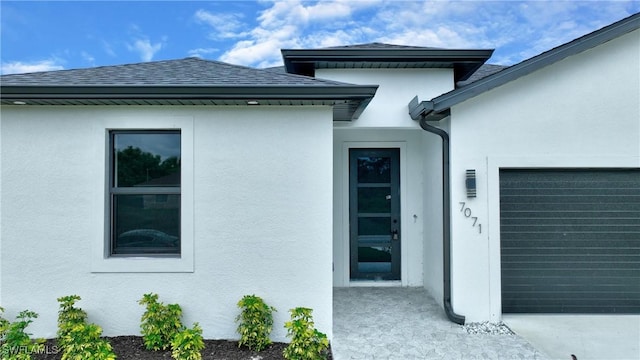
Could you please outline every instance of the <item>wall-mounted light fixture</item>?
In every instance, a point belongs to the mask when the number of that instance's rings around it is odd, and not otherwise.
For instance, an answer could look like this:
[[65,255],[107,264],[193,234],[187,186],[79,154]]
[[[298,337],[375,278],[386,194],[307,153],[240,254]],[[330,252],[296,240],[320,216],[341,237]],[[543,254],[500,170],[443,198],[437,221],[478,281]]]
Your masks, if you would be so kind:
[[476,170],[474,169],[467,169],[466,172],[466,179],[465,181],[467,193],[467,197],[470,198],[475,198],[476,196]]

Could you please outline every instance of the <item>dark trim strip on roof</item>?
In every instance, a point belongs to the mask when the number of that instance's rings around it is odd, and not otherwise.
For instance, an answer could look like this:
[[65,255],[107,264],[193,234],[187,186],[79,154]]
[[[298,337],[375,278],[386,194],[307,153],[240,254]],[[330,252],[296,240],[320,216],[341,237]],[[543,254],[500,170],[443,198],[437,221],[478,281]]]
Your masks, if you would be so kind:
[[373,97],[377,91],[378,85],[303,86],[220,86],[216,87],[198,86],[189,87],[185,86],[36,86],[11,86],[1,86],[1,96],[2,100],[27,99],[68,99],[119,98],[144,99],[178,99],[182,98],[215,99],[290,99],[294,100],[309,99],[333,99],[337,100],[364,99]]
[[[422,109],[431,109],[432,116],[438,113],[447,112],[453,106],[487,91],[517,79],[573,55],[578,54],[619,37],[640,28],[640,13],[638,13],[605,27],[517,64],[465,86],[436,97],[429,101],[423,101]],[[420,115],[414,118],[415,112],[420,110],[416,108],[410,111],[413,119],[419,119]]]
[[446,49],[412,48],[405,49],[391,48],[387,49],[373,48],[326,48],[322,49],[282,49],[281,52],[285,60],[285,66],[292,64],[287,64],[286,60],[309,61],[420,61],[428,60],[433,61],[461,61],[466,60],[470,61],[485,60],[493,53],[493,50],[462,49]]
[[431,64],[435,67],[442,67],[442,64],[446,64],[455,70],[455,81],[462,81],[466,79],[492,56],[494,50],[460,49],[407,48],[388,47],[390,48],[334,48],[312,49],[285,49],[281,50],[284,62],[285,69],[287,73],[309,76],[315,76],[315,69],[322,68],[321,63],[378,63],[390,65],[399,63],[412,64],[416,67],[422,67],[426,64]]
[[105,101],[109,105],[220,105],[248,105],[248,101],[257,101],[262,105],[334,105],[334,121],[350,121],[358,118],[377,91],[378,85],[319,85],[309,86],[305,85],[291,86],[219,86],[215,87],[199,86],[39,86],[10,86],[1,86],[0,103],[4,105],[25,106],[14,104],[21,103],[35,105],[105,105]]

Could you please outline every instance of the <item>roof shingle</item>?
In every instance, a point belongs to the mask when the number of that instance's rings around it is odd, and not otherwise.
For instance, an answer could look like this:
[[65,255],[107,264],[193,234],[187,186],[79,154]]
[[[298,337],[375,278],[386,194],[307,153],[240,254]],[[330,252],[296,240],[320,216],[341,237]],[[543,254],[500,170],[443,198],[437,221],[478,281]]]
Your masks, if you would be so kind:
[[2,86],[18,85],[23,86],[174,86],[261,86],[265,85],[274,86],[317,86],[346,85],[344,83],[291,74],[268,71],[192,57],[178,60],[159,61],[112,66],[33,73],[4,75],[0,77]]

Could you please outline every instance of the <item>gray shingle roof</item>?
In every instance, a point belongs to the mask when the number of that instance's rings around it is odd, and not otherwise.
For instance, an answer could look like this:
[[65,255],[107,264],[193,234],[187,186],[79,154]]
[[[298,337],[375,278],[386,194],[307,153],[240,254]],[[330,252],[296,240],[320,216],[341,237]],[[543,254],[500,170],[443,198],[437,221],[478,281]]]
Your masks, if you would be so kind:
[[377,85],[357,85],[281,72],[257,69],[194,58],[91,68],[34,73],[4,75],[0,77],[0,104],[5,105],[116,105],[187,105],[246,106],[251,104],[285,106],[323,105],[333,107],[334,121],[348,121],[358,117],[376,93]]
[[491,64],[483,64],[480,68],[473,73],[467,80],[458,82],[457,85],[459,87],[463,87],[468,85],[474,82],[482,79],[493,74],[508,68],[508,66]]
[[266,85],[273,86],[309,86],[346,85],[339,82],[312,78],[304,76],[269,71],[196,58],[184,58],[186,59],[160,61],[101,67],[33,73],[4,75],[0,77],[1,86],[19,85],[24,86],[28,85],[45,86],[145,86],[171,85],[196,86],[239,86],[243,85],[252,86]]

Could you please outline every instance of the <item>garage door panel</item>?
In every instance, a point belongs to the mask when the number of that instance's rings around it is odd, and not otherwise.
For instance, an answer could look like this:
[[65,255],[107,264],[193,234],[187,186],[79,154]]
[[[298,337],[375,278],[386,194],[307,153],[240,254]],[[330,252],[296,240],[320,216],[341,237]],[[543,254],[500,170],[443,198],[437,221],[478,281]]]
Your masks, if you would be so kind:
[[569,248],[565,254],[541,254],[519,255],[518,253],[510,257],[509,261],[504,261],[502,266],[525,267],[531,266],[528,264],[542,265],[547,264],[551,265],[560,263],[561,264],[601,264],[608,265],[614,262],[621,264],[627,263],[633,266],[640,260],[640,255],[634,254],[603,254],[591,253],[577,254]]
[[[530,255],[550,253],[561,255],[582,254],[588,254],[597,253],[605,255],[623,253],[626,251],[633,255],[637,249],[633,240],[626,240],[622,239],[618,240],[603,240],[599,242],[591,241],[590,247],[581,247],[580,240],[577,239],[573,241],[565,241],[561,246],[554,246],[554,240],[541,240],[528,242],[524,247],[517,247],[516,241],[510,241],[511,246],[503,248],[502,252],[504,256],[515,255],[520,255],[522,252],[530,250],[532,252],[526,254],[526,256]],[[625,246],[627,250],[619,248]]]
[[556,265],[552,268],[538,269],[535,270],[535,276],[532,276],[532,268],[513,268],[505,267],[504,270],[508,270],[511,276],[505,278],[509,279],[515,277],[519,277],[523,279],[529,276],[530,282],[539,281],[542,283],[555,281],[559,278],[567,280],[559,280],[570,282],[570,278],[582,276],[593,278],[594,282],[598,281],[598,277],[608,277],[639,278],[640,274],[639,270],[633,269],[631,265],[617,264],[618,268],[613,269],[609,269],[603,274],[602,266],[593,265],[587,268],[586,266],[575,268],[566,268],[571,265],[561,264],[563,265]]
[[500,170],[500,195],[502,290],[503,312],[586,313],[640,313],[640,170],[518,170]]
[[[596,196],[583,194],[579,195],[571,195],[565,194],[563,195],[552,195],[505,196],[504,201],[507,210],[509,205],[514,205],[526,209],[527,206],[537,206],[540,204],[564,204],[568,205],[579,204],[601,204],[605,205],[604,209],[623,210],[629,211],[637,208],[632,205],[637,205],[639,195],[602,195]],[[596,189],[591,190],[596,192]]]
[[552,300],[541,302],[528,301],[524,300],[520,303],[508,304],[509,308],[513,309],[510,313],[571,313],[594,314],[628,314],[636,312],[637,304],[632,301],[612,302],[608,300],[596,301],[590,299],[589,301],[579,302],[569,306],[558,305],[557,300]]
[[533,219],[556,219],[560,218],[569,219],[578,218],[591,219],[595,221],[599,219],[621,219],[630,220],[640,218],[640,210],[636,211],[605,211],[601,209],[597,210],[567,211],[544,211],[540,209],[530,210],[520,210],[506,211],[502,208],[501,215],[505,221],[530,221]]
[[[620,241],[629,241],[633,243],[637,243],[638,234],[630,231],[619,231],[612,233],[594,232],[559,232],[555,233],[549,232],[506,232],[501,240],[510,241],[547,241],[551,240],[555,242],[564,240],[568,242],[578,240],[591,241],[595,243],[600,243],[609,241],[613,242]],[[590,246],[590,243],[586,243],[585,247]],[[617,246],[619,245],[613,244],[611,246]]]
[[[536,256],[549,257],[555,257],[559,261],[565,259],[579,259],[583,257],[600,257],[598,256],[607,257],[613,261],[621,257],[631,257],[637,260],[640,256],[640,248],[631,249],[627,248],[608,247],[594,248],[570,248],[572,247],[561,248],[525,247],[520,248],[507,248],[503,249],[502,254],[510,257],[510,261],[517,261],[529,259]],[[522,251],[526,251],[527,255],[522,255]]]
[[[640,212],[640,205],[631,201],[636,199],[636,197],[621,197],[619,202],[613,202],[614,199],[608,198],[611,200],[600,199],[603,201],[585,201],[581,202],[575,201],[551,201],[548,199],[537,202],[508,202],[501,204],[501,214],[511,212],[533,211],[540,212],[554,212],[558,213],[571,212],[579,212],[583,209],[588,208],[594,208],[599,204],[597,212],[602,213],[611,213],[626,214],[632,216]],[[585,210],[588,212],[594,210]]]
[[[565,302],[571,302],[577,305],[590,305],[594,306],[597,304],[606,305],[611,302],[615,302],[619,307],[620,305],[629,306],[638,305],[633,303],[633,299],[621,299],[617,294],[609,292],[577,291],[573,292],[529,292],[531,293],[523,292],[514,293],[512,300],[518,303],[552,304],[560,301]],[[531,296],[536,296],[534,301]]]
[[533,223],[538,227],[545,226],[584,226],[586,230],[595,226],[619,226],[623,227],[634,226],[638,229],[638,225],[628,225],[635,217],[631,216],[621,217],[612,217],[600,216],[600,214],[595,214],[591,217],[564,217],[560,216],[550,217],[539,217],[534,219],[523,217],[515,217],[505,218],[501,223],[502,229],[509,229],[509,225],[513,227],[511,230],[516,232],[521,230],[521,226],[526,226]]
[[533,225],[506,225],[502,227],[502,231],[507,234],[512,233],[535,233],[539,234],[548,233],[556,234],[560,233],[587,234],[614,234],[619,233],[623,234],[627,233],[636,234],[640,231],[640,225],[606,224],[588,224],[590,225],[578,224],[565,224],[551,225],[547,224]]
[[522,296],[528,298],[538,293],[543,294],[547,292],[565,293],[563,292],[581,293],[583,294],[587,292],[598,293],[623,293],[627,291],[627,283],[623,281],[617,281],[613,279],[609,282],[597,285],[592,284],[588,278],[578,278],[575,282],[564,284],[558,284],[550,285],[546,284],[538,285],[516,285],[504,287],[503,291],[510,294],[509,297],[513,299]]

